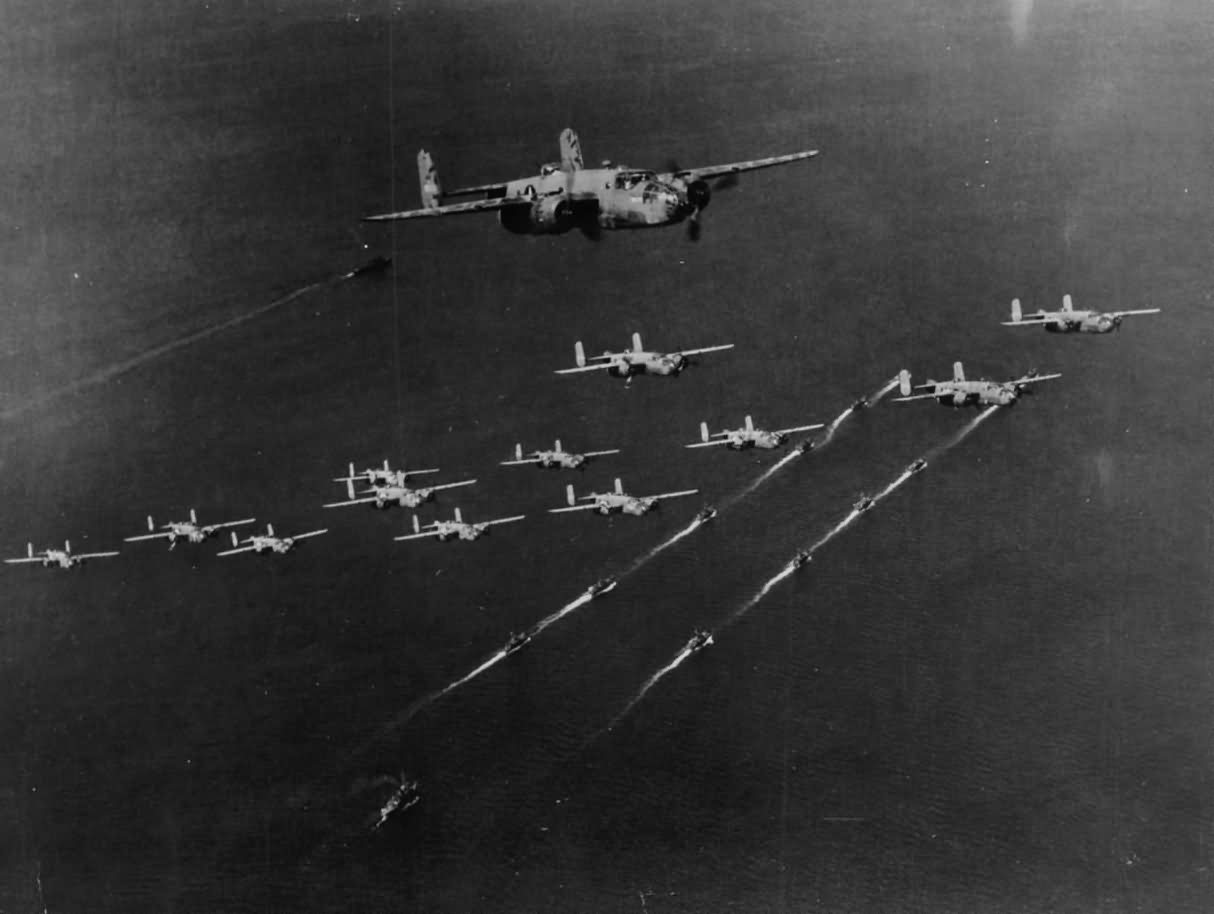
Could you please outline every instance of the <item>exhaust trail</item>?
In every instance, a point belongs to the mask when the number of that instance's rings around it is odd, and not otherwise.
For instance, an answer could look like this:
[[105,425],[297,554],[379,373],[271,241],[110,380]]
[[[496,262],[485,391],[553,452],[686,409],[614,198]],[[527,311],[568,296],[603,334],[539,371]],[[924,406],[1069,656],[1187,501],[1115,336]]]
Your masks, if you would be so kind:
[[11,420],[33,410],[41,408],[64,397],[79,393],[112,380],[128,372],[176,351],[262,316],[319,289],[339,284],[377,267],[377,259],[346,273],[304,286],[266,304],[221,322],[151,348],[130,358],[117,362],[70,383],[0,411],[0,420]]
[[987,419],[1001,408],[997,405],[991,405],[984,410],[943,444],[929,452],[929,457],[938,457],[960,444]]

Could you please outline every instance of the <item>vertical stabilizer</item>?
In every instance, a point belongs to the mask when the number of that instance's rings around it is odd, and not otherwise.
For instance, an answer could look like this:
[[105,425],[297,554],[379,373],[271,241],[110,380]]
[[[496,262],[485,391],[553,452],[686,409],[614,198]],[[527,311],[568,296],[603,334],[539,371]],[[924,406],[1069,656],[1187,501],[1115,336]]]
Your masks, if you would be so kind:
[[1011,305],[1011,321],[1019,323],[1022,319],[1021,301],[1017,298],[1013,298]]
[[744,421],[744,425],[747,432],[754,432],[754,425],[753,420],[751,415],[746,415]]
[[632,339],[633,351],[640,354],[643,350],[641,336],[638,331],[632,334]]
[[559,138],[562,168],[567,174],[584,168],[580,142],[576,133],[572,128],[565,128]]
[[962,362],[958,361],[953,363],[953,380],[957,382],[965,382],[965,377]]
[[240,544],[239,539],[237,534],[234,530],[230,532],[230,534],[233,548],[238,548]]
[[701,439],[703,443],[708,443],[710,438],[708,427],[706,422],[702,421],[700,424]]
[[274,530],[272,524],[267,523],[267,535],[271,537],[275,537]]
[[555,439],[554,444],[554,451],[559,454],[563,452],[560,439]]
[[417,515],[413,514],[412,517],[412,523],[413,529],[415,534],[420,533],[420,524]]
[[614,481],[614,490],[616,494],[620,495],[624,494],[621,478],[617,477]]
[[194,508],[190,508],[190,517],[191,521],[194,525],[198,525],[197,524],[196,512]]
[[515,457],[517,461],[523,461],[523,454],[521,446],[521,443],[516,443],[515,453]]
[[64,552],[70,554],[71,550],[70,540],[65,540],[64,547]]
[[460,507],[454,507],[454,518],[457,523],[463,523],[462,515]]
[[437,171],[432,158],[429,153],[424,150],[419,150],[417,159],[422,207],[428,209],[437,208],[441,203],[442,190]]
[[1063,299],[1062,310],[1065,312],[1070,312],[1074,310],[1072,296],[1069,294],[1064,294]]
[[586,366],[586,359],[582,342],[580,340],[575,342],[575,364],[580,368]]
[[910,376],[909,371],[905,369],[902,369],[899,374],[899,384],[900,394],[905,397],[910,395],[911,391]]
[[568,483],[566,487],[567,502],[571,507],[576,505],[576,498],[573,485]]

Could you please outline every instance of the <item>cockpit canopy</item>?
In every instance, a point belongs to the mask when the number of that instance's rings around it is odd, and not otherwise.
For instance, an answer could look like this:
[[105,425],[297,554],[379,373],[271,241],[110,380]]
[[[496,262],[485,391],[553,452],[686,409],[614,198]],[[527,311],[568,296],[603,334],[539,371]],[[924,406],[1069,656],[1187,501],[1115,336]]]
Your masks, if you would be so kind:
[[553,174],[561,171],[561,167],[559,163],[546,163],[540,166],[540,177],[547,177]]
[[644,185],[643,189],[652,191],[658,189],[656,182],[656,173],[652,171],[630,170],[625,170],[617,173],[615,180],[615,188],[623,190],[638,189],[640,185]]

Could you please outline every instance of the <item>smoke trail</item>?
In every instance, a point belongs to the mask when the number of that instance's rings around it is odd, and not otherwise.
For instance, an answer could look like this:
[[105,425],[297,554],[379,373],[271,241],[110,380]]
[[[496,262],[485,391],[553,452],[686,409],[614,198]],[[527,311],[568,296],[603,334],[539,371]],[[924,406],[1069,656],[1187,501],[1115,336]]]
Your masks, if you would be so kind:
[[365,265],[344,274],[307,285],[257,308],[216,324],[188,334],[96,371],[89,375],[0,412],[0,420],[10,420],[62,398],[104,383],[161,357],[266,314],[320,288],[334,286],[366,271]]
[[940,456],[958,445],[963,441],[987,419],[1001,408],[997,405],[991,405],[984,410],[943,444],[929,452],[929,456],[934,457]]
[[634,573],[665,550],[692,533],[705,523],[705,520],[697,516],[688,526],[679,531],[669,538],[651,549],[638,558],[621,573],[620,578]]

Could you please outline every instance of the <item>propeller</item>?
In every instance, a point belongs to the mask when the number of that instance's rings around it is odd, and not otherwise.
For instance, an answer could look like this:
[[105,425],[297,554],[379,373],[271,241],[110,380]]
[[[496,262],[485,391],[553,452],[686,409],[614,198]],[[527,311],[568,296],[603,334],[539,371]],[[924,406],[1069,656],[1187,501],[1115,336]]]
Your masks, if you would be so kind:
[[694,243],[700,239],[702,232],[701,213],[709,204],[713,192],[735,187],[738,183],[738,176],[735,171],[723,175],[710,185],[708,181],[698,178],[687,181],[695,173],[690,173],[680,176],[681,168],[676,160],[668,159],[666,163],[671,179],[684,185],[688,203],[693,207],[687,223],[687,238]]

